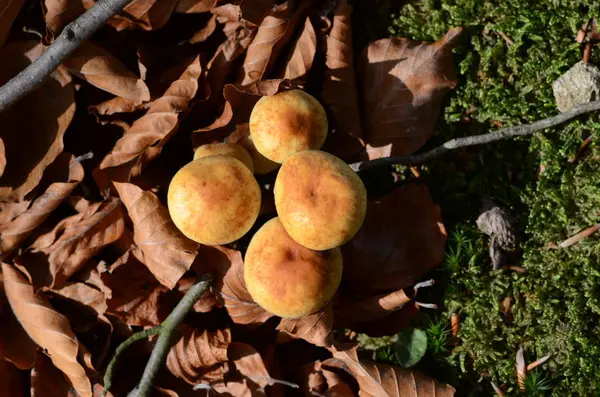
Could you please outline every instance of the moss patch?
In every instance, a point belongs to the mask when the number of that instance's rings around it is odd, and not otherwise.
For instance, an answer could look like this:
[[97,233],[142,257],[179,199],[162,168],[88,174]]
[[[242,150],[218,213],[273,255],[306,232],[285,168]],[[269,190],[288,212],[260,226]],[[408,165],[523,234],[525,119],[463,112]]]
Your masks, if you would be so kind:
[[[593,115],[531,137],[456,152],[422,168],[423,178],[440,205],[450,236],[445,264],[432,276],[438,280],[439,303],[444,304],[437,317],[448,321],[453,312],[461,316],[460,344],[428,354],[419,365],[421,369],[458,387],[458,395],[493,395],[489,380],[501,385],[510,394],[516,393],[515,354],[522,345],[529,362],[551,352],[552,360],[536,371],[536,377],[550,385],[549,390],[538,390],[540,395],[596,395],[600,393],[600,281],[600,239],[597,234],[567,249],[549,249],[548,243],[561,241],[578,231],[600,222],[600,117]],[[452,26],[463,26],[466,30],[462,44],[454,52],[460,80],[456,90],[450,94],[436,133],[428,146],[433,146],[453,137],[484,133],[499,127],[532,122],[557,113],[551,85],[563,73],[581,59],[581,50],[574,37],[581,24],[599,12],[599,2],[550,0],[530,1],[423,0],[408,2],[394,15],[366,10],[369,2],[355,1],[357,45],[385,34],[365,21],[375,17],[395,35],[430,41],[437,40]],[[507,270],[493,271],[487,257],[487,238],[474,227],[483,196],[511,208],[518,220],[523,236],[521,265],[528,271],[524,274]],[[576,162],[569,162],[584,139],[594,135],[592,143]],[[513,301],[509,316],[503,313],[500,302],[508,296]],[[378,350],[377,358],[394,361],[385,345]],[[600,64],[600,50],[596,49],[591,61]],[[419,319],[425,329],[431,319]]]

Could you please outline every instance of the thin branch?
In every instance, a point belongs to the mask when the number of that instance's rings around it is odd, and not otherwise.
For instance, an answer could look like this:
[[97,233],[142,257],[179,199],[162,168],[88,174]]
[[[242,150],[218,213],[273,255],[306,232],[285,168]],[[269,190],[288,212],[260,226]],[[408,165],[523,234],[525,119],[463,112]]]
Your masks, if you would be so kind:
[[559,125],[576,117],[584,114],[600,110],[600,100],[576,106],[561,114],[526,125],[522,125],[505,128],[485,134],[453,139],[433,149],[423,153],[410,156],[400,156],[381,158],[373,160],[354,163],[350,165],[353,170],[357,171],[361,171],[377,167],[398,164],[420,164],[435,159],[448,152],[456,149],[465,147],[485,144],[502,140],[514,137],[531,135],[536,132]]
[[29,93],[40,87],[43,82],[61,63],[69,55],[102,26],[114,15],[122,10],[131,0],[99,0],[88,10],[77,19],[66,26],[52,45],[48,47],[44,53],[24,70],[0,88],[0,113],[7,109]]
[[104,389],[102,393],[102,397],[106,396],[107,392],[109,391],[112,386],[113,374],[118,360],[126,349],[133,344],[138,341],[160,333],[162,329],[161,325],[160,325],[132,334],[131,336],[118,346],[112,358],[107,367],[104,378]]
[[189,289],[185,295],[168,317],[164,321],[160,326],[161,328],[158,339],[143,373],[142,378],[138,386],[129,395],[129,397],[149,397],[152,390],[153,384],[160,370],[164,363],[176,336],[176,330],[196,301],[197,301],[210,285],[210,277],[205,275]]

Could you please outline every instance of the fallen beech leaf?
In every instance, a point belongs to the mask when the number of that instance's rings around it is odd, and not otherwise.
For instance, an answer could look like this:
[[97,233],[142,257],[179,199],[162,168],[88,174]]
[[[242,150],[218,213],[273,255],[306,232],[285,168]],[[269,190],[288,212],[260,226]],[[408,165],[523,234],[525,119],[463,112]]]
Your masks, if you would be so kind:
[[119,60],[107,51],[85,40],[63,63],[70,72],[98,88],[122,98],[138,103],[150,100],[150,93],[145,83],[133,73],[126,68]]
[[395,189],[392,193],[368,203],[367,214],[362,227],[352,240],[341,247],[344,260],[344,271],[341,288],[345,295],[358,294],[365,296],[389,292],[414,285],[420,277],[441,263],[444,255],[446,236],[438,206],[432,200],[426,187],[422,185],[410,184]]
[[164,26],[171,16],[174,11],[177,4],[178,0],[135,0],[126,6],[121,13],[114,15],[107,23],[118,31],[129,29],[140,28],[144,30],[151,30],[158,29]]
[[275,60],[280,49],[284,46],[291,35],[291,29],[290,28],[292,17],[291,11],[287,2],[280,5],[275,6],[272,14],[265,17],[259,27],[255,37],[249,46],[242,66],[241,75],[241,85],[247,85],[263,79],[269,67]]
[[46,23],[46,32],[45,41],[48,43],[52,42],[56,36],[58,36],[66,25],[74,20],[88,8],[92,6],[95,2],[94,0],[44,0],[43,3],[44,18]]
[[212,34],[215,30],[217,25],[217,16],[213,14],[205,26],[196,32],[188,41],[188,43],[193,44],[197,44],[206,41]]
[[105,313],[107,309],[106,298],[107,300],[106,294],[102,291],[82,282],[70,282],[60,288],[52,290],[53,293],[62,297],[68,299],[78,302],[94,310],[99,314]]
[[334,306],[335,320],[336,327],[349,328],[354,324],[368,322],[382,318],[393,312],[399,310],[412,300],[400,289],[391,293],[378,295],[356,300],[340,298]]
[[66,218],[57,224],[53,230],[37,238],[33,244],[26,249],[24,253],[15,259],[15,263],[27,272],[30,276],[36,289],[41,287],[60,288],[75,273],[82,268],[89,259],[97,254],[106,246],[118,240],[124,231],[124,219],[120,201],[114,197],[106,201],[92,204],[86,211]]
[[20,272],[10,265],[2,263],[2,269],[4,276],[4,283],[7,297],[16,317],[32,339],[41,347],[46,350],[55,366],[63,372],[81,397],[92,397],[91,385],[83,367],[78,363],[77,359],[79,344],[66,318],[52,308],[45,298],[35,295],[33,287]]
[[175,12],[180,13],[201,13],[208,12],[217,5],[218,0],[179,0],[175,8]]
[[[53,181],[41,195],[33,200],[27,209],[8,222],[4,223],[0,223],[0,254],[6,254],[19,246],[29,234],[42,224],[50,215],[71,193],[76,186],[80,183],[84,175],[83,166],[70,154],[63,152],[59,156],[46,170],[49,179]],[[0,208],[5,207],[1,203]]]
[[149,108],[151,104],[136,101],[119,97],[115,97],[100,103],[96,105],[90,105],[87,110],[97,115],[112,115],[116,113],[128,113]]
[[177,282],[187,270],[189,270],[195,258],[199,245],[183,235],[171,220],[167,208],[163,206],[155,195],[132,184],[115,182],[114,184],[121,199],[125,205],[134,225],[134,240],[137,247],[132,253],[153,273],[159,282],[170,289],[174,288]]
[[347,0],[338,0],[334,13],[331,30],[325,40],[325,73],[321,95],[331,115],[333,130],[325,144],[326,149],[344,159],[353,160],[363,148],[360,111],[358,105],[357,82],[355,73],[351,22],[352,6],[348,5]]
[[[5,145],[6,166],[0,182],[0,201],[7,202],[23,201],[25,195],[34,189],[39,183],[45,168],[53,162],[63,149],[63,136],[73,117],[75,111],[74,94],[70,76],[65,68],[61,66],[51,74],[39,89],[31,93],[7,110],[0,114],[0,137]],[[7,44],[0,51],[0,59],[11,61],[0,64],[0,85],[2,85],[40,56],[44,47],[36,41],[20,41]],[[35,117],[30,116],[33,108],[36,112]]]
[[377,364],[364,360],[359,360],[357,354],[356,347],[344,347],[340,349],[336,348],[331,350],[334,357],[323,362],[323,367],[330,367],[343,369],[353,375],[358,382],[360,390],[359,396],[394,397],[404,396],[419,397],[450,397],[454,396],[455,389],[451,386],[441,383],[414,370],[403,369],[385,364]]
[[306,396],[322,395],[330,397],[353,397],[356,395],[349,386],[335,373],[324,368],[323,367],[321,361],[316,361],[303,367],[303,378],[304,382],[301,386]]
[[226,383],[220,383],[211,385],[211,390],[216,392],[218,397],[263,397],[267,395],[261,390],[257,388],[250,382],[246,379],[242,379],[241,381],[230,381]]
[[262,23],[266,16],[270,14],[274,6],[275,0],[242,0],[240,6],[241,16],[244,20],[256,25],[260,25]]
[[26,380],[23,372],[9,362],[0,359],[0,395],[10,397],[25,397],[29,396],[26,385]]
[[167,357],[167,366],[174,375],[183,379],[190,384],[197,384],[200,380],[211,382],[222,382],[225,375],[229,370],[227,354],[228,347],[231,342],[231,334],[229,329],[210,331],[206,330],[200,331],[186,325],[181,332],[182,336],[175,345],[171,349]]
[[214,272],[218,275],[214,280],[214,285],[224,300],[224,305],[228,312],[234,323],[241,324],[250,324],[256,326],[260,325],[274,315],[266,311],[253,301],[249,293],[246,288],[243,275],[243,260],[240,252],[222,247],[216,247],[229,259],[220,263],[221,268]]
[[24,0],[0,0],[0,48],[4,44],[10,32],[13,22],[19,13],[24,3]]
[[138,176],[144,166],[160,154],[162,148],[177,130],[179,119],[178,115],[185,110],[198,91],[198,80],[202,73],[199,57],[196,57],[177,80],[172,83],[163,96],[154,101],[145,115],[135,121],[116,144],[111,152],[102,161],[99,167],[93,174],[101,187],[108,187],[108,180],[129,181],[132,176]]
[[432,134],[441,108],[441,102],[445,94],[456,85],[455,75],[451,52],[462,30],[461,28],[452,28],[436,43],[415,42],[405,38],[394,37],[375,41],[367,47],[361,57],[363,92],[365,93],[363,114],[369,146],[368,151],[370,159],[395,155],[408,155],[413,153],[423,145]]
[[314,314],[295,319],[287,318],[283,318],[276,329],[295,338],[303,339],[317,346],[331,346],[333,339],[333,323],[334,318],[331,305],[327,305],[324,309]]
[[237,370],[244,376],[264,389],[264,388],[282,382],[271,377],[259,352],[252,346],[244,343],[236,342],[232,342],[229,346],[227,354],[230,360],[234,363]]
[[315,31],[309,17],[307,17],[305,21],[304,27],[294,46],[289,60],[286,65],[284,76],[285,79],[294,80],[306,76],[312,66],[316,51],[317,43]]
[[79,397],[77,393],[65,379],[61,372],[55,367],[50,359],[45,354],[38,352],[34,367],[31,373],[31,397]]
[[169,290],[160,284],[152,274],[131,252],[127,252],[110,266],[110,271],[101,271],[101,279],[110,291],[107,301],[107,313],[114,315],[126,324],[132,326],[155,326],[162,322],[176,305],[177,296],[169,294]]
[[[0,273],[0,324],[3,324],[0,328],[0,363],[7,361],[22,370],[30,369],[34,365],[36,354],[37,345],[31,339],[16,318],[7,300],[2,279],[2,275]],[[0,379],[2,376],[2,371],[0,371]],[[1,393],[0,395],[6,395]]]

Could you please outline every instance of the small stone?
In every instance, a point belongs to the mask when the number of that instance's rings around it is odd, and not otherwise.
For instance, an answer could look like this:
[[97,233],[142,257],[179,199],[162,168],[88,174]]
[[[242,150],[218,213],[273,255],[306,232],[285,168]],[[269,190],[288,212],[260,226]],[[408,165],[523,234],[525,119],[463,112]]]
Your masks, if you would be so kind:
[[564,112],[578,105],[586,103],[600,99],[600,69],[589,63],[579,62],[560,77],[553,83],[553,90],[558,110]]

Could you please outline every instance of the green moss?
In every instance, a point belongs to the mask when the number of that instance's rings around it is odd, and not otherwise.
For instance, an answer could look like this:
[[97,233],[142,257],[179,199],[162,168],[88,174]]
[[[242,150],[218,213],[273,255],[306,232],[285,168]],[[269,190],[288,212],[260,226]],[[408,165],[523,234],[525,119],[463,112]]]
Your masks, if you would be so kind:
[[[520,345],[525,348],[527,362],[551,353],[553,358],[536,371],[536,379],[552,379],[551,390],[541,390],[537,395],[600,395],[600,285],[600,237],[592,236],[569,248],[552,249],[547,244],[560,241],[600,220],[600,117],[593,115],[531,137],[456,152],[423,168],[423,175],[435,199],[440,205],[450,235],[445,262],[433,276],[438,282],[439,301],[444,304],[439,316],[448,321],[452,313],[459,313],[461,319],[460,344],[446,352],[430,352],[419,366],[425,371],[458,387],[459,395],[492,395],[490,380],[502,385],[509,395],[516,394],[515,354]],[[587,1],[531,0],[422,0],[407,2],[391,20],[389,30],[392,34],[423,40],[437,40],[452,26],[464,26],[465,34],[455,54],[459,82],[456,90],[450,94],[436,132],[428,146],[434,146],[450,138],[487,132],[498,127],[530,122],[557,114],[551,87],[554,80],[581,59],[581,51],[574,38],[582,22],[599,13],[599,3]],[[523,237],[521,266],[527,269],[526,274],[507,270],[493,271],[487,257],[487,237],[478,232],[474,225],[483,196],[488,197],[511,208],[517,218]],[[593,142],[576,163],[568,162],[588,135],[594,135]],[[502,313],[501,302],[508,295],[513,301],[509,316]],[[595,50],[593,61],[600,65],[600,50]],[[372,30],[362,36],[372,40],[377,33]],[[384,360],[387,346],[376,350]],[[356,26],[366,26],[359,14]],[[508,46],[502,35],[509,37],[514,44]],[[360,12],[360,2],[354,2]]]

